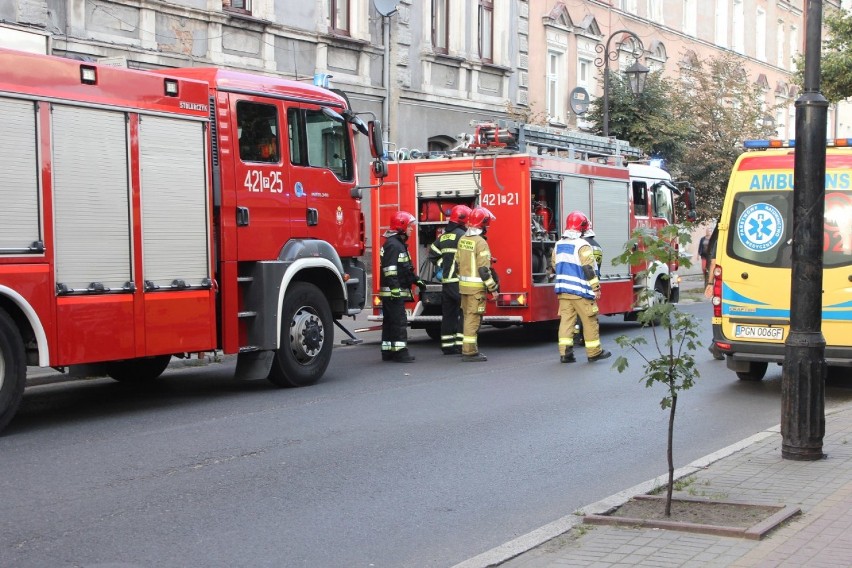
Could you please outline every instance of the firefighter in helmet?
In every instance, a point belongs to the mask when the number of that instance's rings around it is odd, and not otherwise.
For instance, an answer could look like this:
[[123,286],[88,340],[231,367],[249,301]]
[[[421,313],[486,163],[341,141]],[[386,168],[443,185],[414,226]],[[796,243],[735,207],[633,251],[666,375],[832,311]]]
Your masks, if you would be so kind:
[[463,339],[460,306],[459,282],[455,257],[458,240],[466,233],[468,220],[472,209],[460,203],[452,208],[444,233],[431,245],[428,258],[433,265],[440,271],[442,286],[441,348],[444,355],[461,354]]
[[380,252],[380,296],[382,301],[383,315],[381,351],[383,361],[391,361],[409,363],[415,360],[407,348],[407,320],[405,310],[405,301],[412,299],[411,285],[417,285],[422,295],[426,285],[417,275],[412,265],[410,255],[406,244],[416,220],[412,214],[404,211],[397,211],[390,217],[389,230],[384,234],[385,240]]
[[468,226],[465,236],[459,239],[456,254],[463,321],[462,360],[468,362],[487,361],[486,356],[478,351],[477,336],[485,309],[487,293],[497,294],[499,287],[499,282],[495,273],[491,267],[492,261],[490,249],[484,236],[490,223],[497,218],[485,207],[475,207],[469,217]]
[[576,361],[573,349],[574,345],[574,327],[578,316],[582,324],[588,362],[594,362],[612,356],[609,351],[602,349],[599,334],[598,311],[597,301],[600,297],[600,286],[593,248],[582,238],[583,234],[589,227],[588,217],[580,211],[573,211],[567,217],[563,238],[557,241],[553,251],[552,264],[555,268],[555,291],[558,296],[560,321],[558,336],[558,346],[561,363],[572,363]]
[[[596,239],[596,235],[592,226],[591,221],[589,221],[588,228],[583,232],[582,237],[592,248],[596,264],[596,273],[599,279],[601,275],[600,269],[602,265],[603,255],[603,251],[601,246]],[[582,334],[582,324],[579,318],[575,325],[574,338],[574,345],[584,345],[584,340]]]

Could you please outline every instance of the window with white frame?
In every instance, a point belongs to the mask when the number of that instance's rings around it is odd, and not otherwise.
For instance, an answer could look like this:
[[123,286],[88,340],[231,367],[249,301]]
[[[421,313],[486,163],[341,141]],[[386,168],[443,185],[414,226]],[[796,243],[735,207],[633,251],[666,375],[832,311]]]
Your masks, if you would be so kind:
[[449,40],[449,13],[448,6],[449,0],[431,0],[431,13],[432,27],[431,36],[433,48],[436,52],[448,54]]
[[591,91],[590,87],[592,83],[592,75],[593,71],[592,66],[592,61],[587,59],[579,58],[578,60],[577,75],[577,85],[585,88]]
[[547,72],[546,79],[547,83],[546,92],[546,112],[549,119],[561,121],[562,113],[562,104],[560,78],[562,66],[562,54],[555,51],[549,50],[547,56]]
[[744,5],[743,0],[734,0],[733,5],[732,24],[733,28],[732,49],[743,54],[744,52],[745,27],[744,22]]
[[637,8],[638,0],[621,0],[621,7],[624,11],[635,14],[637,13]]
[[790,26],[789,45],[789,62],[788,60],[789,69],[794,69],[795,67],[794,61],[796,56],[800,50],[798,32],[798,28],[793,25]]
[[728,47],[728,0],[716,0],[715,21],[715,32],[714,36],[716,45],[723,47]]
[[684,33],[693,37],[697,35],[697,0],[683,0],[683,18],[682,27]]
[[222,5],[223,9],[247,14],[252,14],[252,0],[222,0]]
[[647,0],[647,11],[649,19],[661,24],[665,23],[664,22],[663,7],[663,0]]
[[493,62],[493,0],[479,0],[478,13],[478,35],[479,57],[483,62]]
[[328,0],[328,17],[332,31],[342,34],[349,35],[350,31],[350,0]]
[[785,35],[785,26],[783,21],[779,19],[778,24],[778,28],[776,36],[776,40],[777,64],[780,68],[784,66],[784,57]]
[[756,57],[762,61],[766,61],[766,11],[762,8],[758,8],[756,12],[755,38],[756,46]]

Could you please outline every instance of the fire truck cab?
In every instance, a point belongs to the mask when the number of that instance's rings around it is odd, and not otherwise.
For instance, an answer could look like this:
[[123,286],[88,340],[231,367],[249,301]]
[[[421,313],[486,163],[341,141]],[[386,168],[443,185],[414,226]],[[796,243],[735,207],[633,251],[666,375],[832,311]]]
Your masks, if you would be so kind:
[[212,351],[239,354],[236,373],[239,378],[267,378],[278,386],[303,386],[319,380],[330,361],[335,319],[358,313],[365,304],[364,229],[360,189],[356,185],[354,132],[367,129],[338,94],[311,85],[219,69],[192,68],[144,72],[0,49],[0,118],[3,124],[0,155],[0,429],[11,419],[22,396],[27,365],[108,375],[117,380],[138,381],[159,377],[172,357]]
[[418,231],[409,246],[420,275],[427,283],[427,293],[410,304],[409,323],[412,328],[424,328],[431,337],[438,337],[441,317],[440,282],[427,259],[429,247],[440,235],[455,204],[487,207],[496,217],[487,235],[501,287],[495,302],[488,302],[483,323],[495,326],[520,325],[558,320],[558,304],[553,284],[548,279],[551,253],[563,230],[567,213],[579,209],[588,215],[605,256],[600,268],[602,292],[599,304],[601,314],[632,320],[645,307],[638,297],[644,287],[671,302],[678,302],[679,288],[676,264],[660,266],[648,279],[639,275],[641,267],[615,266],[611,260],[622,251],[633,230],[641,226],[658,228],[675,222],[675,202],[682,197],[692,198],[691,191],[674,184],[668,172],[646,163],[627,163],[628,159],[641,160],[642,152],[622,141],[576,132],[563,132],[529,125],[481,123],[467,143],[450,152],[411,153],[418,157],[391,162],[372,200],[373,238],[373,322],[382,320],[379,288],[379,249],[392,212],[406,210],[418,215]]

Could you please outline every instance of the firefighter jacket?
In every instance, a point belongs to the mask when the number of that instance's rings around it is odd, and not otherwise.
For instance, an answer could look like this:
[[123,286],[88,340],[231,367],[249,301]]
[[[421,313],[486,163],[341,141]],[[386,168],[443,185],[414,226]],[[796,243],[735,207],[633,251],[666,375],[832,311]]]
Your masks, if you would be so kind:
[[599,278],[600,276],[600,269],[602,265],[603,253],[602,248],[595,238],[591,236],[587,236],[582,238],[592,247],[593,255],[595,259],[596,265],[596,273]]
[[455,256],[457,249],[458,240],[465,234],[465,227],[451,222],[447,224],[445,232],[431,245],[428,258],[431,263],[440,269],[441,273],[441,282],[446,284],[458,282],[457,266],[455,262]]
[[404,235],[389,231],[385,234],[386,240],[380,251],[381,272],[380,277],[380,290],[379,295],[383,297],[396,297],[406,299],[412,299],[411,287],[418,279],[413,267]]
[[555,270],[555,293],[560,294],[569,294],[589,299],[594,299],[601,286],[596,272],[597,267],[592,248],[587,241],[581,238],[572,239],[568,238],[562,238],[557,242],[553,251],[552,260]]
[[469,234],[460,238],[457,245],[456,262],[458,267],[459,289],[461,295],[469,295],[485,291],[494,292],[498,289],[498,284],[491,269],[491,256],[490,249],[485,238],[478,234]]

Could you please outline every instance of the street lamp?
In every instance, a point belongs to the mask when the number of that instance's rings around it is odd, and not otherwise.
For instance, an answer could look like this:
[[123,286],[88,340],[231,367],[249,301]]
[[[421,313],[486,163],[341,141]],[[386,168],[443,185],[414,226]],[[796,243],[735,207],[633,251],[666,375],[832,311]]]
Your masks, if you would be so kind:
[[[610,51],[610,43],[616,36],[625,35],[633,39],[633,54],[636,59],[633,64],[625,70],[632,92],[636,95],[641,94],[644,89],[646,79],[650,69],[638,62],[638,58],[644,53],[644,46],[638,35],[626,29],[622,29],[612,33],[607,40],[605,46],[598,44],[596,50],[602,56],[595,60],[595,65],[604,69],[603,118],[601,123],[604,137],[609,137],[609,67],[610,61],[617,61],[621,52],[620,48]],[[623,40],[619,45],[624,44]]]

